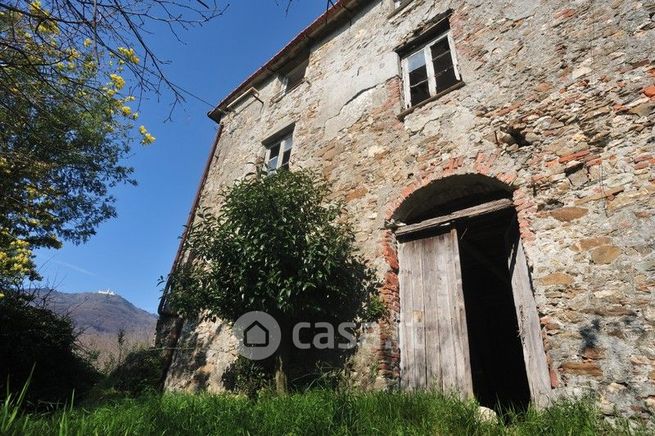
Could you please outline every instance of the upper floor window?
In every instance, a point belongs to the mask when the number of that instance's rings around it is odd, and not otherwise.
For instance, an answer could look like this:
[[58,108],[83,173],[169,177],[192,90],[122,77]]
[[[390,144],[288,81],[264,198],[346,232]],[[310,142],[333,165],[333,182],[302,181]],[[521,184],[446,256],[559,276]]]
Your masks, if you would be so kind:
[[271,173],[281,169],[288,169],[291,152],[293,144],[293,132],[291,131],[283,136],[273,140],[265,144],[267,148],[265,163],[266,162],[266,170]]
[[308,65],[308,61],[306,58],[304,61],[282,74],[282,79],[284,86],[284,92],[287,93],[296,87],[301,84],[305,77],[306,70]]
[[402,58],[402,67],[404,87],[404,98],[406,108],[414,106],[449,89],[461,81],[454,49],[454,43],[451,32],[448,30],[419,49]]

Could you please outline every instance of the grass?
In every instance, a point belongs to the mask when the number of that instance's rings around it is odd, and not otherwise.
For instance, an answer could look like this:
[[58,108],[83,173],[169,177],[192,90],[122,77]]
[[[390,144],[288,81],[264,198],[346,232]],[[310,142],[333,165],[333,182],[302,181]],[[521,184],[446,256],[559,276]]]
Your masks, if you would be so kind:
[[148,394],[136,399],[124,399],[87,409],[81,407],[71,408],[47,415],[17,413],[18,399],[5,401],[0,412],[0,428],[3,434],[38,435],[159,435],[163,434],[178,435],[299,435],[303,434],[368,435],[448,435],[453,434],[488,435],[587,435],[648,434],[646,427],[640,425],[632,429],[626,420],[611,424],[604,420],[589,401],[561,402],[544,411],[531,410],[521,416],[509,414],[508,423],[484,422],[479,419],[476,404],[433,393],[369,392],[338,392],[324,390],[286,396],[266,396],[254,401],[230,395]]

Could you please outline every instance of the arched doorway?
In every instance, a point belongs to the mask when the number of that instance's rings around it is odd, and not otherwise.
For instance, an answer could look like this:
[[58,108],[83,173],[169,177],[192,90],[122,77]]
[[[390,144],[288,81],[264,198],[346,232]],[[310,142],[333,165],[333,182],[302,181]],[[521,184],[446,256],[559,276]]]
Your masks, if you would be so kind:
[[406,388],[432,388],[475,396],[483,406],[525,408],[531,400],[544,404],[550,390],[550,384],[537,311],[528,269],[520,239],[517,217],[511,200],[512,192],[506,185],[494,179],[479,175],[459,175],[440,180],[420,189],[407,198],[396,211],[394,218],[399,226],[396,230],[399,256],[401,383]]

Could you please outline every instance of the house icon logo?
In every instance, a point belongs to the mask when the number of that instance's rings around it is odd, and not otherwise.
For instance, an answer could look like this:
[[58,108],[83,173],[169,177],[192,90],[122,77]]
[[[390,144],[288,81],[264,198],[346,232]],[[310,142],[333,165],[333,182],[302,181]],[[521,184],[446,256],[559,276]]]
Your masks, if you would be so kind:
[[251,360],[263,360],[273,355],[277,349],[281,341],[281,331],[278,323],[272,316],[264,312],[258,311],[254,311],[246,313],[237,319],[233,326],[233,333],[239,342],[238,347],[239,354]]
[[265,347],[269,345],[270,341],[270,334],[266,327],[259,322],[260,321],[255,320],[251,325],[244,330],[243,344],[247,347]]

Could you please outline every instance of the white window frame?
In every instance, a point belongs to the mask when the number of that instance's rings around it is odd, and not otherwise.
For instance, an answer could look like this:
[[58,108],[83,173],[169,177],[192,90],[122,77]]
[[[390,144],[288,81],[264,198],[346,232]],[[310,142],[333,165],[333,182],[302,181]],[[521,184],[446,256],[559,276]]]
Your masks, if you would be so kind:
[[[289,145],[288,149],[292,154],[293,150],[293,130],[278,140],[271,142],[266,144],[265,167],[271,174],[282,168],[283,156],[285,151],[287,151],[287,145]],[[273,147],[277,146],[279,144],[278,159],[275,168],[270,168],[269,163],[271,151]],[[289,167],[290,165],[291,154],[289,157]]]
[[[408,54],[403,57],[401,63],[404,88],[404,106],[406,110],[412,107],[411,98],[408,63],[408,59],[412,56],[423,51],[428,77],[428,84],[430,97],[437,95],[435,72],[431,54],[431,47],[435,44],[446,38],[448,39],[449,49],[453,65],[453,69],[457,80],[461,81],[459,69],[452,32],[449,30],[427,43],[423,47]],[[444,91],[439,89],[439,92]]]

